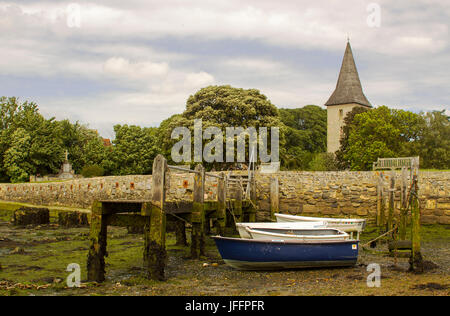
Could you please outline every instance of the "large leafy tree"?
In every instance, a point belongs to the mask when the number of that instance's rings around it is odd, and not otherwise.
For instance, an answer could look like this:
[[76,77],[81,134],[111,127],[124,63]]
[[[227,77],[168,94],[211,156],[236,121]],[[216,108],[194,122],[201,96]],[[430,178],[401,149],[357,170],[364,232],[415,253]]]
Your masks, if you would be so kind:
[[114,142],[113,140],[114,147],[110,154],[111,165],[109,167],[111,173],[116,175],[139,174],[151,174],[152,170],[153,161],[160,150],[158,144],[158,128],[144,128],[132,125],[115,125],[114,129],[116,136]]
[[423,118],[420,128],[421,132],[421,137],[419,142],[411,150],[419,154],[421,159],[421,168],[450,169],[450,117],[444,113],[446,111],[433,111],[422,114]]
[[31,137],[27,131],[22,128],[17,128],[12,134],[9,148],[5,151],[4,156],[4,163],[6,174],[12,182],[23,182],[28,180],[30,175],[34,173],[36,169],[34,165],[31,162],[30,154],[29,149],[31,145]]
[[346,117],[344,119],[344,124],[342,129],[343,131],[340,141],[340,148],[335,154],[338,168],[342,170],[350,168],[350,162],[345,157],[348,151],[349,147],[349,140],[350,132],[355,128],[354,119],[357,114],[364,113],[368,111],[368,109],[364,107],[354,107],[351,111],[347,113]]
[[10,98],[2,97],[0,100],[0,149],[2,158],[0,164],[0,178],[4,181],[22,181],[32,174],[47,174],[57,172],[63,157],[63,151],[61,139],[59,138],[57,124],[53,118],[49,119],[45,119],[39,112],[36,104],[32,102],[26,102],[20,103],[17,98]]
[[[253,127],[258,131],[260,127],[267,127],[270,140],[270,127],[280,127],[280,156],[283,155],[284,145],[284,126],[280,120],[278,110],[270,101],[267,97],[255,89],[247,89],[235,88],[228,85],[224,86],[209,86],[201,89],[196,93],[188,98],[186,105],[186,110],[180,115],[175,115],[162,123],[160,127],[160,136],[163,153],[170,154],[171,148],[179,140],[172,140],[170,136],[174,127],[188,127],[191,131],[192,138],[193,136],[194,119],[202,119],[202,126],[204,131],[208,127],[217,127],[223,132],[224,152],[225,154],[225,143],[226,139],[225,131],[227,127],[241,127],[245,129],[248,127]],[[228,167],[228,163],[204,163],[207,168],[223,169]],[[247,145],[247,162],[248,160],[248,143]],[[203,145],[208,142],[204,140]]]
[[385,105],[372,110],[355,115],[353,122],[354,126],[350,131],[348,142],[348,149],[343,158],[350,162],[350,166],[352,170],[370,170],[372,164],[377,158],[394,157],[418,154],[413,149],[420,138],[422,116],[408,111],[389,109]]

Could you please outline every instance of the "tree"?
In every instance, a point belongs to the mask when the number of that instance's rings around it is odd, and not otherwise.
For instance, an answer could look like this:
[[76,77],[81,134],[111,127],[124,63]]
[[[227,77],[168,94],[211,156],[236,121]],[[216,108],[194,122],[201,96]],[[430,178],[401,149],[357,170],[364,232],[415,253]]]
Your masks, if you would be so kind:
[[[169,154],[173,145],[179,141],[170,139],[173,128],[178,127],[185,127],[189,128],[193,137],[194,119],[201,119],[203,131],[209,127],[217,127],[223,132],[224,152],[225,153],[226,133],[225,132],[227,127],[241,127],[245,129],[248,127],[254,127],[258,133],[260,127],[267,127],[269,133],[268,140],[271,137],[270,132],[271,127],[280,127],[280,156],[282,156],[284,148],[284,126],[280,120],[277,108],[265,96],[255,89],[247,89],[235,88],[227,85],[225,86],[210,86],[201,89],[189,97],[186,103],[186,110],[180,115],[175,115],[162,123],[160,127],[160,138],[163,137],[162,142],[161,140],[163,153]],[[214,168],[218,170],[230,167],[227,163],[203,163],[207,169]],[[246,144],[246,151],[248,155],[248,144]],[[209,142],[204,140],[203,145]],[[191,145],[194,143],[192,138]]]
[[408,111],[400,110],[390,109],[385,106],[380,107],[354,116],[354,127],[350,129],[348,141],[348,149],[343,158],[350,162],[350,166],[352,170],[370,170],[373,162],[380,158],[400,157],[407,155],[418,155],[413,149],[420,138],[421,129],[420,129],[422,117],[419,115]]
[[28,180],[30,175],[34,173],[36,169],[30,162],[30,154],[29,149],[31,145],[31,137],[26,130],[22,128],[18,128],[13,132],[11,140],[10,147],[5,151],[4,158],[4,162],[6,173],[10,179],[12,183],[19,182],[23,182]]
[[158,128],[144,128],[132,125],[115,125],[114,129],[116,136],[115,140],[113,141],[114,147],[110,154],[110,159],[113,166],[112,171],[113,175],[142,174],[151,174],[152,170],[153,161],[160,150],[158,144]]
[[76,173],[81,173],[83,166],[100,165],[98,166],[108,165],[107,158],[107,153],[108,149],[103,145],[103,140],[96,130],[89,129],[87,126],[79,124],[79,122],[72,123],[68,120],[63,120],[58,122],[59,132],[63,148],[68,150],[69,154],[69,158]]
[[355,126],[353,121],[356,115],[362,113],[369,111],[364,107],[354,107],[351,111],[347,113],[346,117],[344,119],[343,131],[342,136],[340,140],[340,146],[339,150],[335,153],[336,157],[336,162],[339,169],[341,170],[350,169],[350,162],[344,158],[348,152],[349,144],[349,137],[350,133]]
[[435,111],[424,113],[422,113],[423,120],[421,122],[421,137],[416,147],[412,150],[420,155],[421,161],[420,163],[422,168],[450,169],[450,126],[449,122],[450,118],[444,111]]
[[[17,98],[10,98],[2,97],[0,100],[0,160],[0,178],[4,181],[12,180],[17,181],[29,177],[24,174],[36,173],[45,174],[57,172],[63,159],[63,150],[54,118],[46,119],[39,113],[37,105],[32,102],[26,102],[20,103]],[[24,155],[27,157],[26,164],[21,160]],[[18,157],[13,157],[13,153],[17,153]]]
[[279,109],[281,120],[286,126],[286,130],[285,134],[286,140],[286,152],[282,159],[283,167],[290,169],[298,169],[307,170],[311,161],[316,153],[324,152],[326,149],[327,125],[327,114],[325,109],[315,105],[308,105],[302,108],[292,109]]

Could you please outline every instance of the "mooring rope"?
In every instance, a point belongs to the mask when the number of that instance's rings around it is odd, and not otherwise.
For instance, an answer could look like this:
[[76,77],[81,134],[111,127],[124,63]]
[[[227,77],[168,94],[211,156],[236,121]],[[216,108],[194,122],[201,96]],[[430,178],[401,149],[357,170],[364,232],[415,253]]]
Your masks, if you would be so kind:
[[368,246],[373,242],[383,237],[396,230],[397,228],[397,227],[395,224],[394,227],[389,231],[366,243],[360,246],[364,248]]

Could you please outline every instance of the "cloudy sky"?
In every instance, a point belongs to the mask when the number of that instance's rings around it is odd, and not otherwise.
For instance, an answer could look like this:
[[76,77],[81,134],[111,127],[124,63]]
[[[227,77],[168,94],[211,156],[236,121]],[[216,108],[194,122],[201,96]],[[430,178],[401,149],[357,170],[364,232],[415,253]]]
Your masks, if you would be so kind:
[[419,111],[450,109],[450,51],[449,42],[450,0],[389,0],[373,1],[355,0],[275,1],[259,0],[195,1],[181,0],[77,1],[31,1],[0,1],[0,94],[37,102],[44,116],[79,121],[99,130],[104,137],[113,138],[112,125],[121,123],[156,126],[166,117],[184,111],[187,97],[204,86],[228,84],[236,87],[260,89],[277,107],[295,108],[310,104],[323,105],[334,90],[346,42],[349,35],[365,94],[372,104]]

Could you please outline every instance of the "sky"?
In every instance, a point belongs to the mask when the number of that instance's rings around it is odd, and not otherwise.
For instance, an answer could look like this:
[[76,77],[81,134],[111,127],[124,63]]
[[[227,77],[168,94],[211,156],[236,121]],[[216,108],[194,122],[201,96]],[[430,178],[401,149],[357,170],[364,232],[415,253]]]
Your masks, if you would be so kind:
[[235,87],[260,89],[278,108],[295,108],[310,104],[323,106],[335,88],[347,40],[349,37],[365,94],[373,106],[386,105],[390,107],[414,111],[446,110],[450,115],[450,49],[449,42],[450,0],[388,0],[372,1],[356,0],[302,1],[232,0],[222,1],[196,0],[98,1],[29,1],[0,1],[0,94],[36,102],[44,116],[78,121],[98,130],[103,137],[114,138],[113,124],[133,124],[143,126],[158,126],[161,121],[184,110],[187,98],[203,87],[210,85],[230,85]]

